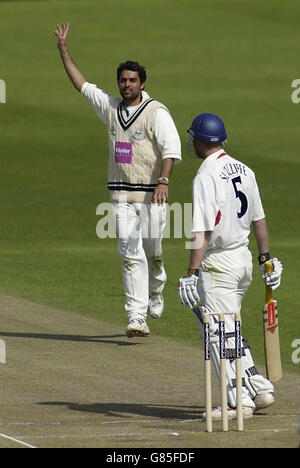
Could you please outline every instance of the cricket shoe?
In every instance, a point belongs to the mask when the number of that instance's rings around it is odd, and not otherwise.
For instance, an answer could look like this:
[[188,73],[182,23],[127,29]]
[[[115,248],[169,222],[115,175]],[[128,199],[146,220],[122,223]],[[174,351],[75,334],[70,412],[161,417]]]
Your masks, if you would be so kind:
[[[222,413],[221,406],[212,409],[212,420],[215,421],[221,421],[222,419]],[[227,414],[228,420],[236,420],[237,418],[237,409],[228,407],[227,410]],[[243,419],[249,419],[253,417],[253,409],[250,407],[243,407]],[[203,419],[206,420],[206,414],[205,411],[202,415]]]
[[146,337],[150,335],[150,331],[145,320],[141,319],[131,319],[128,325],[126,330],[126,334],[128,338],[139,337]]
[[160,294],[154,296],[150,296],[149,301],[148,311],[150,315],[153,319],[158,319],[162,316],[164,309],[164,300],[163,296]]
[[260,410],[268,407],[273,405],[275,403],[275,399],[272,393],[264,393],[266,394],[261,394],[256,396],[254,399],[255,407],[254,412],[256,412]]

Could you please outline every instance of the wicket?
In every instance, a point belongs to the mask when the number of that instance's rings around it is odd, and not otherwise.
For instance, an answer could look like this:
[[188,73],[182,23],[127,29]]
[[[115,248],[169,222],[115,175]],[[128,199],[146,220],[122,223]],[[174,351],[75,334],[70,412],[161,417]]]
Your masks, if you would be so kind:
[[205,396],[206,418],[206,428],[207,432],[213,432],[212,415],[212,390],[211,367],[211,356],[210,317],[218,317],[219,327],[219,342],[220,364],[221,409],[222,417],[222,430],[228,432],[228,414],[227,410],[228,406],[226,370],[226,354],[225,331],[225,315],[234,315],[235,319],[235,354],[236,376],[236,393],[237,427],[238,431],[243,431],[243,413],[242,390],[242,363],[241,359],[242,355],[241,330],[241,317],[239,312],[209,313],[205,313],[202,318],[200,311],[196,308],[194,312],[197,318],[203,323],[204,329],[204,349],[205,371]]

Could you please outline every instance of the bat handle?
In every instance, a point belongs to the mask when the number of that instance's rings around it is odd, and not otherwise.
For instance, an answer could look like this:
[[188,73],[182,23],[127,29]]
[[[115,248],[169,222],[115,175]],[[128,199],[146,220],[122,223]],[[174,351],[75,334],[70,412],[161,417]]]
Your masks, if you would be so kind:
[[272,261],[266,261],[264,264],[264,270],[266,274],[270,274],[273,270],[273,265]]
[[[272,300],[273,296],[273,292],[271,287],[270,286],[266,286],[266,290],[265,299],[266,303],[267,303]],[[272,261],[267,261],[266,263],[265,261],[264,268],[265,274],[270,274],[273,270],[273,265]]]

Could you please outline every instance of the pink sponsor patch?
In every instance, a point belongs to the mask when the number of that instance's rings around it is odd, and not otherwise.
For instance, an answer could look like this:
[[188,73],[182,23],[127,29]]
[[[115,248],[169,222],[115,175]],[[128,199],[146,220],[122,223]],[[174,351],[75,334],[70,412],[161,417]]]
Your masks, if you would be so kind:
[[130,164],[132,163],[132,143],[128,142],[116,142],[115,145],[115,160],[117,163]]

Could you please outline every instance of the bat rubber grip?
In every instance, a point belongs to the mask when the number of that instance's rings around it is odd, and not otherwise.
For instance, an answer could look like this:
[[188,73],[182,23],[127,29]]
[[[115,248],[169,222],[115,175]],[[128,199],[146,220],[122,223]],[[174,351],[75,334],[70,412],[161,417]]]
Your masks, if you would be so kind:
[[266,274],[270,274],[273,270],[273,263],[270,261],[268,261],[264,263],[264,270]]

